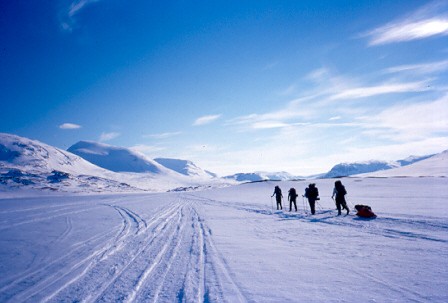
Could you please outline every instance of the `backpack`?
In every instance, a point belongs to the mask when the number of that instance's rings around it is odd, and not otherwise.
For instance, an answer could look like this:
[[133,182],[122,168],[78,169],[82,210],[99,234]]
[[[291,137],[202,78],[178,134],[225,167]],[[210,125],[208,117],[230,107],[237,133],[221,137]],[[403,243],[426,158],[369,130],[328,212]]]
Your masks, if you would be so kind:
[[291,197],[297,197],[298,196],[295,189],[293,188],[292,187],[289,191]]

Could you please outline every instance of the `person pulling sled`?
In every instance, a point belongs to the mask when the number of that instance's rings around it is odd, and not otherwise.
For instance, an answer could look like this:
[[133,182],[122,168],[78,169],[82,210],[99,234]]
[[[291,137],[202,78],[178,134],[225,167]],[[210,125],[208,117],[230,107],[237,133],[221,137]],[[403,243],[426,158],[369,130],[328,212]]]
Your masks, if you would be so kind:
[[347,215],[348,215],[350,211],[347,205],[347,203],[345,199],[345,194],[346,196],[347,192],[344,186],[340,180],[335,181],[335,186],[333,192],[332,199],[334,200],[335,199],[336,206],[338,211],[338,215],[341,215],[341,207],[347,210]]

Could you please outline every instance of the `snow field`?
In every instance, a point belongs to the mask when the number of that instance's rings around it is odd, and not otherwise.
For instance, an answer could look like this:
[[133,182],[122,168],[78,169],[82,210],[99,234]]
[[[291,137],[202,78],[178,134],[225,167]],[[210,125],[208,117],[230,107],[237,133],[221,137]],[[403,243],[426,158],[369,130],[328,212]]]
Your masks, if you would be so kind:
[[[351,178],[342,180],[347,189],[349,206],[360,203],[371,205],[378,218],[374,220],[359,219],[352,213],[347,216],[338,216],[330,196],[334,180],[315,180],[321,196],[315,217],[309,214],[309,209],[300,196],[309,182],[264,182],[203,191],[177,193],[65,196],[0,199],[0,302],[7,302],[230,302],[448,302],[448,189],[447,178]],[[284,211],[273,211],[270,196],[275,185],[281,186],[285,200],[290,187],[297,188],[299,212],[288,212],[289,206],[284,204]]]

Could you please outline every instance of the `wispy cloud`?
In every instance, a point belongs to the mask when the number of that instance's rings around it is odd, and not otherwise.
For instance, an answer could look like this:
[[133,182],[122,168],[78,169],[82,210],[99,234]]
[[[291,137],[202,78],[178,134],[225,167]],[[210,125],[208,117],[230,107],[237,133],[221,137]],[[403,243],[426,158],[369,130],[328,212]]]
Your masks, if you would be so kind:
[[401,83],[387,84],[388,83],[375,86],[370,86],[351,88],[342,91],[333,95],[330,99],[334,100],[345,99],[351,99],[371,97],[373,96],[380,95],[397,93],[416,92],[428,91],[428,81],[420,81],[418,82]]
[[161,146],[153,145],[138,144],[130,148],[133,150],[144,154],[151,157],[156,153],[166,150],[166,148]]
[[164,139],[174,137],[182,134],[182,132],[164,132],[166,133],[152,134],[142,136],[145,138],[158,139]]
[[76,0],[72,2],[71,2],[69,6],[64,9],[60,14],[61,24],[61,28],[66,31],[71,32],[75,26],[76,25],[75,16],[81,12],[85,7],[92,3],[94,3],[102,0]]
[[[341,116],[347,116],[354,117],[366,114],[370,107],[368,103],[361,101],[364,99],[380,96],[384,96],[402,93],[421,93],[433,90],[430,84],[430,80],[426,80],[410,82],[400,82],[396,76],[394,79],[373,85],[365,85],[361,79],[352,79],[337,75],[332,75],[327,69],[323,68],[310,73],[307,77],[313,80],[319,80],[315,85],[310,87],[308,91],[302,91],[302,96],[293,100],[273,111],[264,113],[255,113],[248,115],[242,116],[226,121],[226,125],[237,126],[243,131],[275,129],[279,129],[293,127],[300,127],[312,125],[316,127],[321,127],[329,125],[342,126],[339,120],[341,120]],[[391,105],[386,103],[381,104],[377,100],[376,105],[384,108]],[[323,118],[333,123],[322,123]],[[340,100],[345,100],[344,106],[341,106]],[[351,125],[345,124],[343,126],[349,126]]]
[[409,16],[402,19],[396,20],[362,35],[370,38],[369,43],[370,46],[401,42],[409,41],[428,38],[434,36],[439,36],[448,35],[448,18],[447,1],[437,1],[421,8]]
[[213,122],[221,117],[221,115],[219,114],[217,115],[209,115],[200,117],[195,120],[193,124],[195,126],[199,126],[208,124]]
[[103,132],[100,136],[99,141],[102,142],[109,141],[118,137],[122,134],[121,133],[115,132]]
[[80,129],[81,127],[81,125],[76,124],[72,123],[64,123],[58,126],[60,127],[58,128],[67,130]]
[[433,62],[427,63],[413,64],[397,66],[389,68],[384,71],[386,73],[392,73],[409,72],[421,74],[429,74],[446,71],[448,70],[448,60],[442,60],[444,61]]
[[373,116],[367,117],[360,119],[366,129],[378,136],[396,141],[409,142],[448,133],[448,95],[445,95],[438,99],[431,101],[407,104],[402,104],[386,108],[378,114]]

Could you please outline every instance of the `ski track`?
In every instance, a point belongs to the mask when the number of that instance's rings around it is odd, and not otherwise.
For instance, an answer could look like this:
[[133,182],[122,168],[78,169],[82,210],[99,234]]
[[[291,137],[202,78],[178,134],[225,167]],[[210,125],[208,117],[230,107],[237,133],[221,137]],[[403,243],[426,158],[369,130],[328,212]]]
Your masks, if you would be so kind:
[[[262,220],[297,221],[306,223],[334,225],[364,233],[415,241],[415,239],[448,243],[443,234],[448,228],[448,224],[437,218],[403,217],[390,215],[372,220],[363,220],[351,214],[347,216],[336,216],[336,210],[318,209],[315,217],[307,214],[266,209],[254,204],[224,202],[184,193],[173,197],[169,203],[154,210],[151,215],[144,215],[133,209],[123,206],[129,204],[124,197],[96,204],[82,203],[51,207],[50,211],[44,211],[45,207],[28,208],[22,211],[25,215],[20,222],[12,222],[12,227],[63,217],[65,221],[65,229],[52,243],[64,243],[73,231],[73,216],[105,207],[114,210],[119,220],[114,228],[97,234],[71,245],[66,253],[50,261],[44,258],[23,272],[0,282],[1,300],[7,302],[174,302],[249,302],[251,294],[246,293],[212,235],[212,231],[207,223],[203,206],[230,208],[235,211],[249,213],[253,219],[259,222],[254,227],[257,236],[262,237],[267,233],[268,226],[258,221]],[[425,297],[400,285],[391,285],[373,273],[355,270],[354,274],[400,296],[405,293],[408,301],[415,302],[425,301]],[[0,213],[6,215],[20,213],[20,209]],[[26,211],[39,211],[28,216]]]
[[[99,297],[103,291],[117,279],[124,271],[141,253],[142,239],[138,236],[142,230],[142,225],[149,227],[155,225],[153,231],[155,233],[163,228],[162,224],[171,218],[174,207],[169,208],[165,213],[159,213],[160,218],[153,218],[149,223],[131,214],[134,213],[116,205],[110,205],[118,212],[122,219],[123,228],[120,235],[111,246],[106,248],[103,253],[91,260],[85,270],[68,281],[43,299],[43,301],[60,301],[71,300],[76,298],[87,302],[92,301],[89,297]],[[87,298],[82,298],[86,293],[86,288],[88,288],[88,294]],[[150,245],[150,241],[143,249]],[[111,281],[105,277],[112,279]],[[75,288],[75,291],[70,290]]]
[[[141,302],[248,302],[235,279],[230,268],[214,243],[206,222],[200,215],[197,202],[178,194],[175,201],[165,207],[161,207],[149,218],[144,218],[138,212],[122,205],[126,201],[115,200],[109,204],[101,203],[82,209],[88,204],[72,205],[59,208],[55,207],[49,212],[42,212],[15,224],[14,226],[53,219],[57,217],[65,216],[65,229],[53,242],[63,242],[73,232],[73,227],[71,215],[92,211],[100,207],[108,207],[114,209],[120,219],[119,224],[113,229],[72,244],[67,253],[48,262],[43,262],[3,282],[0,289],[2,301],[9,302],[109,302],[114,301]],[[44,213],[45,217],[37,218]]]
[[[67,209],[56,210],[49,212],[45,212],[44,214],[40,214],[19,222],[12,223],[8,221],[4,221],[0,222],[0,226],[5,226],[0,228],[0,232],[1,231],[13,228],[18,226],[40,222],[52,220],[70,215],[88,212],[103,207],[102,205],[97,205],[92,207],[83,209],[75,208],[74,209],[70,208],[73,211],[66,211]],[[56,213],[55,215],[48,216],[49,213]],[[63,212],[58,214],[61,210]]]
[[445,237],[441,238],[433,235],[433,232],[448,231],[448,224],[443,219],[435,218],[430,219],[426,218],[424,219],[417,217],[411,218],[389,217],[384,217],[373,219],[366,219],[357,217],[353,214],[354,210],[348,215],[336,216],[336,210],[323,210],[321,206],[316,212],[316,216],[308,213],[293,212],[285,211],[273,211],[265,209],[261,209],[259,205],[251,204],[223,202],[223,201],[209,199],[189,194],[190,198],[210,206],[221,206],[256,214],[267,216],[277,215],[281,220],[302,220],[304,221],[353,228],[360,231],[391,238],[398,238],[407,239],[412,241],[416,239],[439,242],[448,243],[448,238]]

